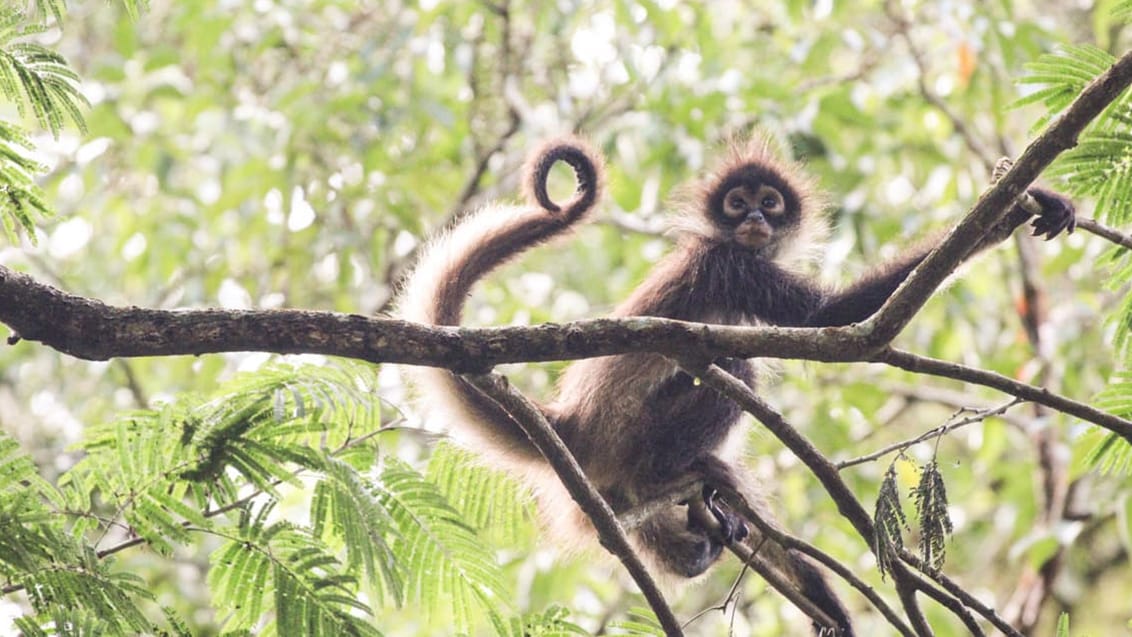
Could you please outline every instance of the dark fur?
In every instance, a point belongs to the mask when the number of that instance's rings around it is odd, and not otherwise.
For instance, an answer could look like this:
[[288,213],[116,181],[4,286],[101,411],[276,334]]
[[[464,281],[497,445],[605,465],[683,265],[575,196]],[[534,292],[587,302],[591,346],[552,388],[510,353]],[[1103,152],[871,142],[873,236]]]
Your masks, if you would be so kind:
[[[694,520],[685,506],[658,512],[633,533],[638,543],[663,569],[685,578],[703,573],[720,556],[724,540],[740,540],[752,530],[712,500],[713,486],[740,489],[754,507],[765,508],[758,490],[747,483],[724,444],[741,416],[736,404],[700,384],[659,355],[645,353],[576,361],[563,374],[557,399],[542,409],[588,475],[617,511],[626,510],[693,476],[705,480],[705,500],[687,506],[708,506],[721,528],[710,530]],[[837,326],[858,322],[872,315],[928,253],[931,246],[923,245],[841,290],[832,290],[799,275],[778,262],[792,241],[804,241],[806,224],[823,223],[806,184],[793,167],[776,160],[765,145],[753,144],[738,150],[716,174],[703,182],[684,213],[693,217],[675,249],[612,315],[617,316],[653,316],[725,324],[763,323],[787,326]],[[458,324],[461,306],[473,283],[497,265],[567,229],[598,201],[601,180],[598,158],[575,140],[551,143],[536,155],[530,173],[532,199],[542,207],[512,218],[483,233],[481,242],[452,257],[448,268],[419,268],[428,274],[409,278],[410,298],[431,298],[432,308],[405,312],[408,318],[424,316],[439,324]],[[455,375],[432,369],[422,387],[456,401],[454,419],[504,460],[524,467],[542,461],[514,421]],[[840,635],[854,634],[848,614],[813,562],[751,533],[750,545],[838,624]],[[721,213],[726,194],[738,186],[754,190],[768,184],[781,193],[786,210],[770,214],[751,214],[751,221],[771,230],[766,243],[744,239],[741,228],[747,222]],[[1044,212],[1034,223],[1039,232],[1052,236],[1073,225],[1073,205],[1058,194],[1035,188],[1030,191]],[[562,210],[545,195],[546,174],[557,159],[565,159],[579,174],[579,193]],[[991,245],[1031,217],[1017,205],[976,249]],[[716,362],[750,386],[756,374],[747,360],[726,359]]]

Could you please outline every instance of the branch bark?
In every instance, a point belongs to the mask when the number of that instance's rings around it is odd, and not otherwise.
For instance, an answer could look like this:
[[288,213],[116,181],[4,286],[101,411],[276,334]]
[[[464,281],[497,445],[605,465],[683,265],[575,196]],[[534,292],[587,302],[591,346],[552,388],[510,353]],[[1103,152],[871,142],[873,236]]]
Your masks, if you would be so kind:
[[520,393],[512,388],[504,377],[494,374],[469,374],[464,377],[512,416],[549,463],[575,501],[593,524],[603,547],[620,560],[638,585],[657,617],[666,634],[672,637],[683,636],[682,628],[656,583],[633,549],[625,532],[612,509],[585,476],[581,467],[541,412]]
[[[736,402],[743,410],[752,415],[810,469],[833,499],[842,515],[850,522],[872,550],[876,551],[874,525],[871,517],[841,478],[835,465],[749,387],[716,365],[701,369],[691,364],[685,371],[701,379],[705,384]],[[1005,634],[1014,637],[1021,637],[992,610],[967,594],[957,595],[956,590],[963,591],[943,575],[930,572],[917,558],[906,551],[899,553],[902,561],[892,564],[892,573],[900,599],[915,631],[920,635],[933,634],[916,601],[914,593],[920,591],[954,613],[973,634],[983,634],[968,609],[972,609]],[[909,569],[909,565],[917,569],[922,576]],[[942,589],[933,585],[929,579],[939,583]]]
[[0,265],[0,320],[15,332],[8,342],[36,341],[77,358],[99,361],[119,357],[190,355],[242,351],[258,351],[284,354],[311,353],[345,357],[374,362],[444,367],[458,372],[485,371],[504,363],[566,360],[648,351],[683,359],[712,360],[725,356],[748,358],[783,358],[832,362],[882,362],[909,370],[960,379],[995,388],[1085,420],[1132,440],[1132,422],[1070,399],[988,372],[887,349],[877,350],[868,344],[869,336],[861,324],[831,329],[719,326],[648,317],[591,320],[526,327],[476,328],[435,327],[392,319],[307,310],[165,310],[112,306],[94,299],[71,295]]
[[994,388],[1021,399],[1042,405],[1089,422],[1118,434],[1132,443],[1132,428],[1129,421],[1107,413],[1083,403],[1066,398],[1047,389],[1019,382],[997,373],[918,355],[888,347],[873,357],[874,361],[883,363],[909,371],[954,379]]
[[[783,532],[768,522],[752,508],[738,491],[720,489],[720,494],[735,510],[740,516],[754,524],[764,538],[778,543],[786,548],[796,550],[814,559],[843,579],[860,592],[887,620],[903,637],[911,637],[915,634],[895,611],[875,590],[839,561],[816,547],[800,539]],[[728,548],[747,563],[751,558],[751,549],[744,544],[732,543]]]
[[[650,351],[685,360],[709,361],[723,356],[788,358],[824,361],[878,361],[906,369],[983,384],[1092,422],[1132,441],[1132,422],[1051,393],[995,374],[896,351],[888,347],[947,276],[951,274],[1055,155],[1073,146],[1085,126],[1132,83],[1132,51],[1091,84],[1059,118],[1023,152],[1011,170],[979,199],[975,206],[873,317],[856,326],[816,329],[711,326],[656,318],[603,319],[523,328],[461,328],[433,327],[392,320],[314,311],[157,310],[134,307],[114,307],[97,300],[70,295],[0,265],[0,320],[14,330],[9,344],[22,339],[39,342],[76,357],[100,361],[116,357],[186,355],[238,351],[329,354],[370,361],[437,366],[460,372],[477,372],[468,378],[530,428],[528,432],[562,475],[574,475],[566,484],[599,530],[603,543],[627,565],[669,634],[681,634],[678,624],[609,509],[587,482],[548,426],[523,398],[492,376],[478,374],[506,362],[561,360]],[[843,514],[871,546],[874,541],[871,518],[837,474],[837,468],[746,386],[714,366],[700,371],[702,379],[753,413],[811,469],[829,492]],[[927,583],[902,563],[892,573],[913,629],[919,634],[932,633],[913,595],[920,590],[955,611],[955,596]],[[968,627],[973,622],[965,612],[956,612]]]
[[1093,81],[1051,125],[1029,145],[1002,179],[981,196],[972,210],[924,260],[875,315],[865,322],[869,331],[869,343],[878,348],[885,346],[899,334],[932,294],[957,267],[1010,207],[1016,199],[1060,153],[1075,146],[1079,135],[1087,125],[1132,84],[1132,50],[1120,58],[1104,73]]

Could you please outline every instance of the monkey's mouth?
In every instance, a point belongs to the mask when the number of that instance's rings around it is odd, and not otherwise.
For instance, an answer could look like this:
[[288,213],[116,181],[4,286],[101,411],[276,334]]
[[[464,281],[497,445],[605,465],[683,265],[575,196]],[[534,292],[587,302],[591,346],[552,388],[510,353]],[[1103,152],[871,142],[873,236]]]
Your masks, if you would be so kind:
[[766,224],[752,224],[746,223],[739,226],[735,231],[735,239],[738,244],[751,248],[761,248],[767,245],[770,241],[772,234],[771,228]]

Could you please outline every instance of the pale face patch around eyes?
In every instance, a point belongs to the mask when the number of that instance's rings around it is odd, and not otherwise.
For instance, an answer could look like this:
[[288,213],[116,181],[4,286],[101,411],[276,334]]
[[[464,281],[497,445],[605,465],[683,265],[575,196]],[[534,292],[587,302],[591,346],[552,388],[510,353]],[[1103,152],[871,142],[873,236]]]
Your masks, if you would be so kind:
[[755,201],[758,209],[766,215],[780,215],[785,213],[785,203],[782,194],[774,187],[767,185],[761,185],[755,193]]
[[768,216],[776,216],[785,213],[785,204],[783,196],[776,188],[763,184],[753,191],[747,186],[739,186],[730,190],[724,197],[722,211],[725,216],[732,219],[741,219],[756,210]]
[[728,191],[724,198],[722,212],[727,218],[738,219],[744,217],[755,209],[755,199],[749,188],[745,186],[738,186]]

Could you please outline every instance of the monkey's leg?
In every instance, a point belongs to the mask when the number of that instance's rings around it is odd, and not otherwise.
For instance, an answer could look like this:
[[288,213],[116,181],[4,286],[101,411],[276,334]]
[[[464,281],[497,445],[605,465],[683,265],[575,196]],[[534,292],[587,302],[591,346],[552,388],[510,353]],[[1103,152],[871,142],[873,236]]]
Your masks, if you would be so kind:
[[[842,637],[853,637],[854,633],[848,612],[828,582],[819,566],[805,555],[793,549],[789,549],[767,537],[760,530],[753,519],[751,533],[744,543],[760,557],[762,561],[787,580],[790,586],[822,611],[837,627],[835,632],[814,622],[814,632],[819,636]],[[766,503],[764,492],[750,475],[741,468],[736,468],[734,478],[740,485],[739,492],[744,498],[750,508],[762,522],[775,528],[779,527]]]

